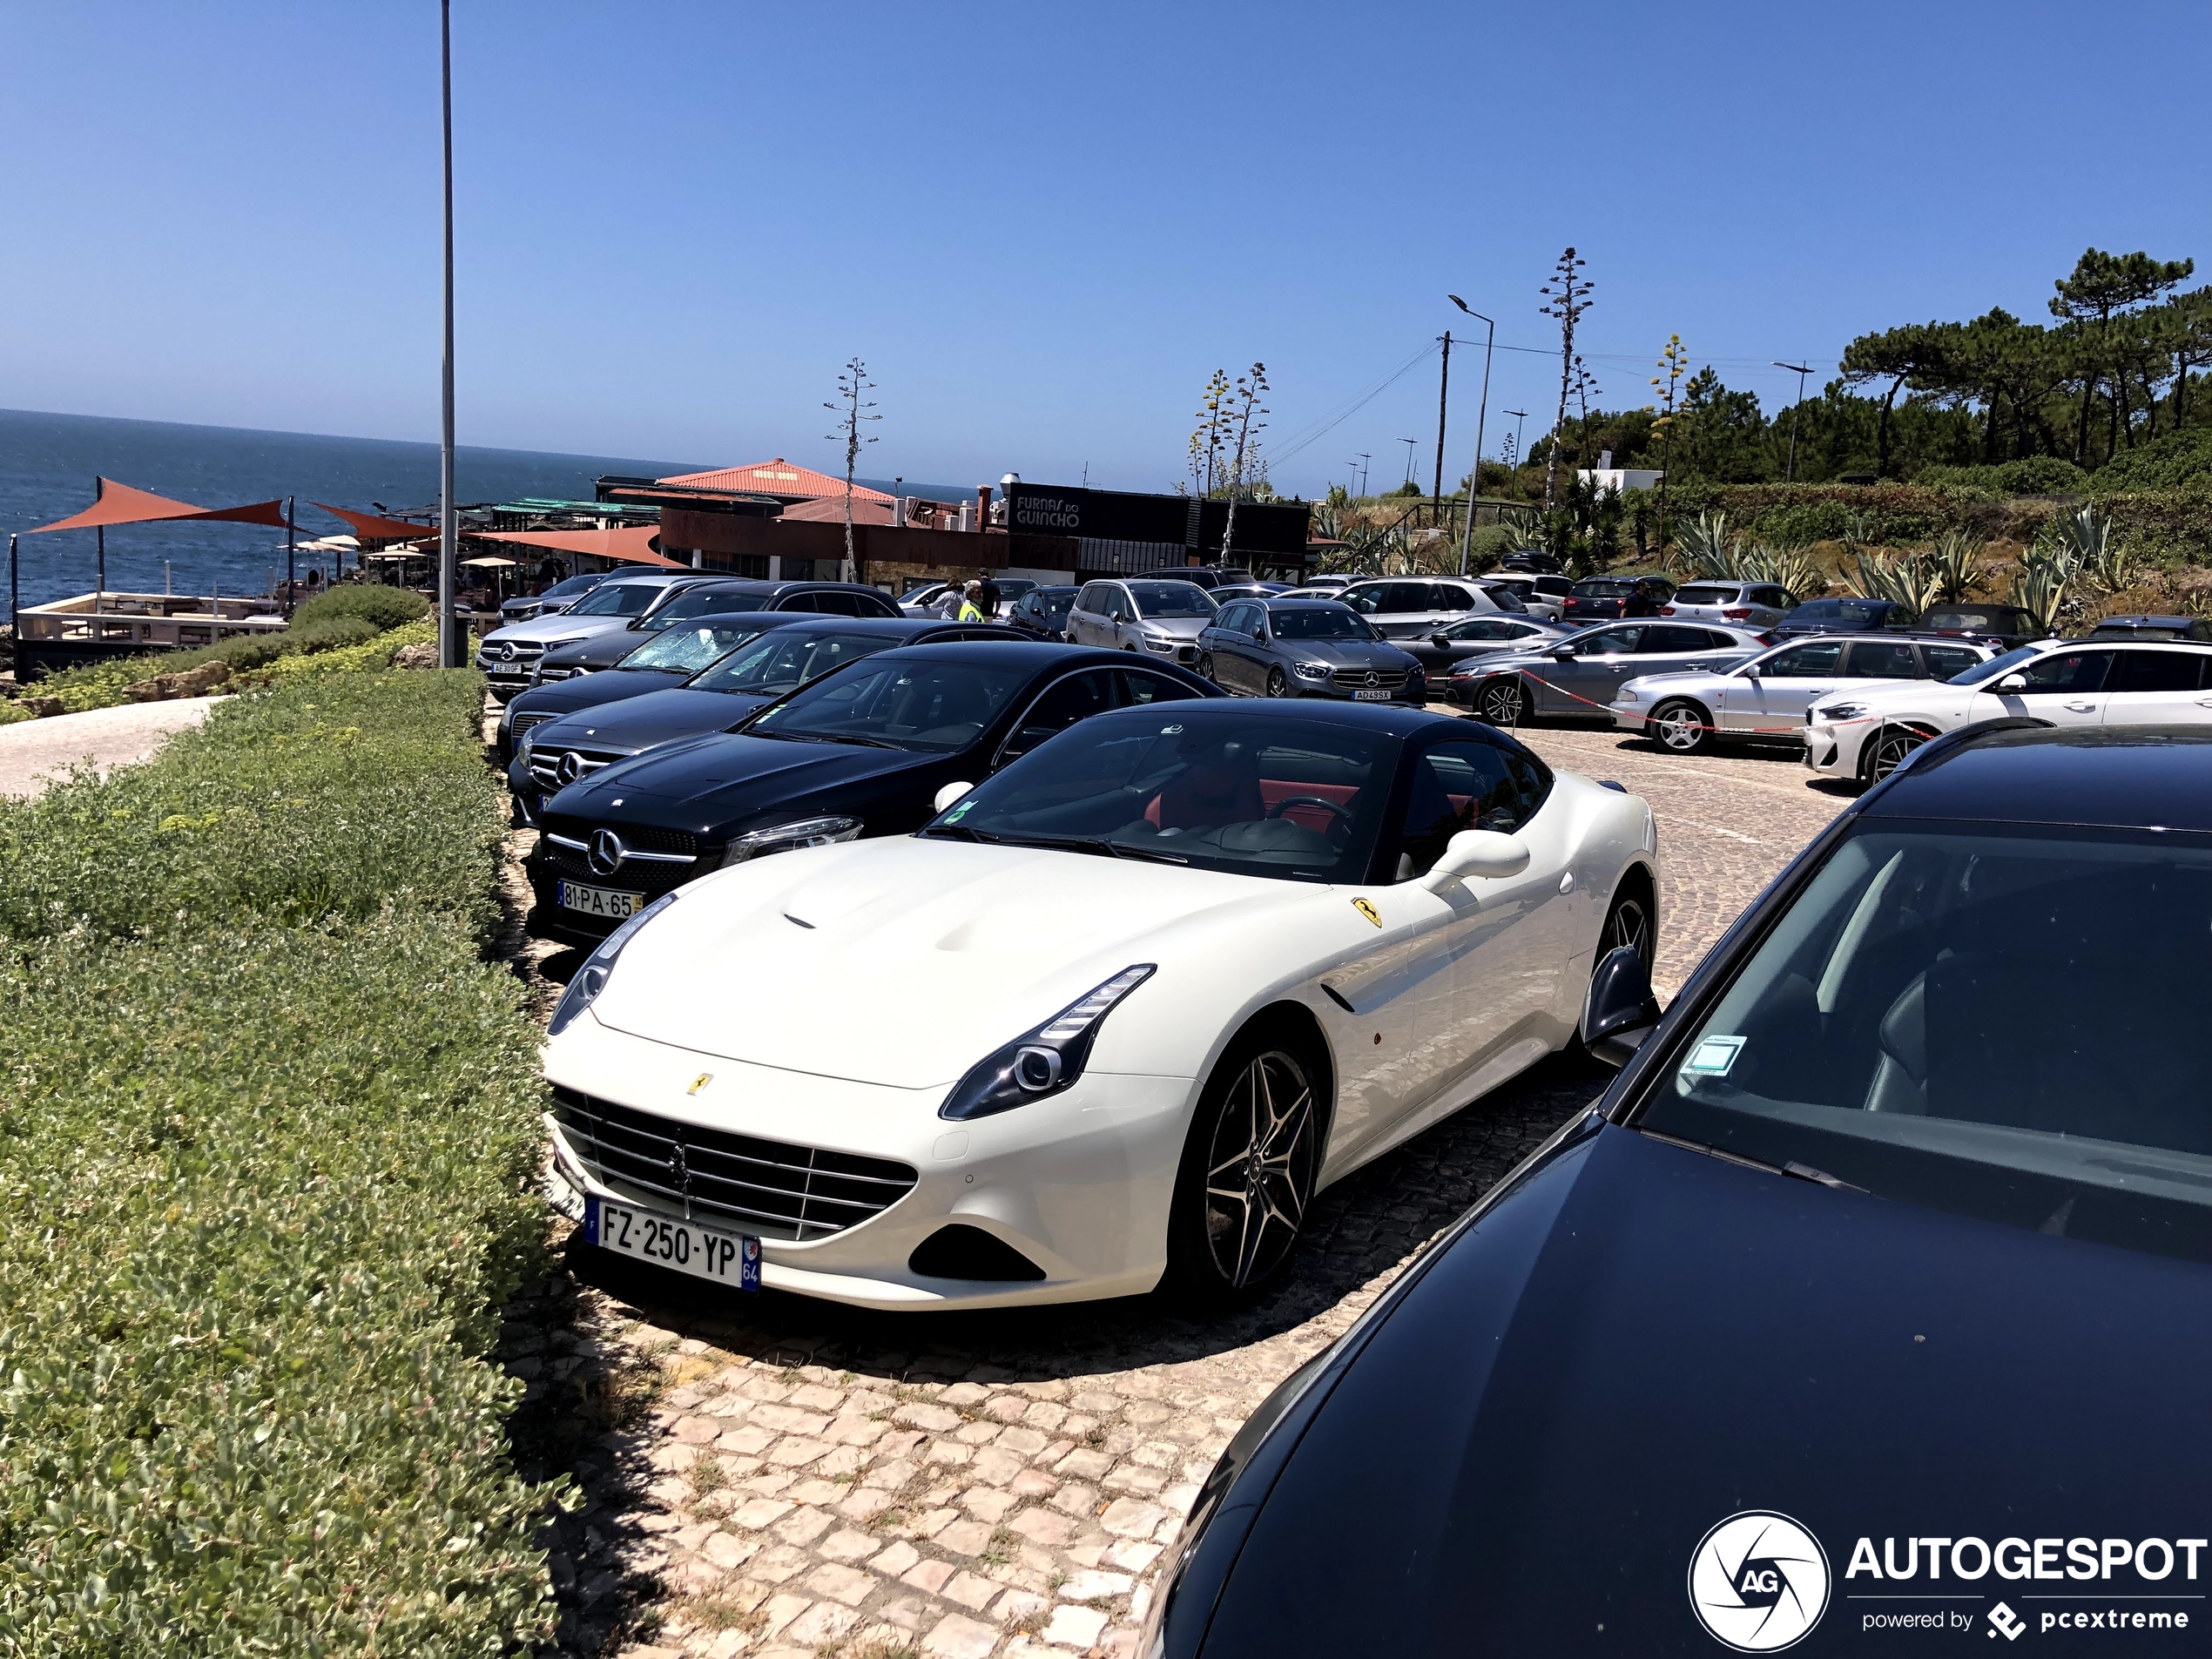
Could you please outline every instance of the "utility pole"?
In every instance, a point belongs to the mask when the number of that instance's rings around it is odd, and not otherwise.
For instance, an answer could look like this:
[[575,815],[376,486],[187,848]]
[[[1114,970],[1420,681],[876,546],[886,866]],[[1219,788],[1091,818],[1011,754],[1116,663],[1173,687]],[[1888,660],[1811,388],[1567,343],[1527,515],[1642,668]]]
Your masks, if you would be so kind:
[[1440,380],[1439,423],[1433,493],[1434,511],[1441,528],[1441,487],[1444,468],[1446,420],[1448,398],[1448,369],[1452,337],[1448,328],[1441,337],[1442,354]]
[[1797,399],[1793,407],[1788,462],[1785,473],[1785,483],[1794,482],[1794,462],[1800,407],[1804,400],[1804,378],[1811,372],[1811,366],[1796,366],[1775,361],[1774,366],[1795,372],[1799,377]]
[[1413,481],[1413,475],[1418,445],[1418,438],[1404,438],[1398,441],[1408,444],[1407,465],[1405,478],[1405,483],[1410,485]]
[[1485,365],[1481,393],[1479,403],[1477,447],[1469,481],[1467,523],[1463,529],[1460,574],[1466,575],[1471,556],[1471,543],[1480,482],[1480,471],[1487,420],[1487,397],[1494,346],[1494,320],[1474,311],[1456,294],[1447,294],[1461,311],[1487,323]]
[[1372,458],[1371,455],[1363,452],[1358,458],[1360,463],[1360,479],[1359,494],[1364,499],[1368,494],[1368,463]]
[[455,612],[457,545],[457,515],[455,499],[454,293],[454,253],[450,73],[450,0],[441,0],[442,96],[443,133],[443,332],[439,569],[437,583],[439,658],[442,667],[457,668],[464,665],[461,631]]
[[1523,426],[1527,412],[1520,410],[1501,409],[1501,414],[1514,415],[1516,419],[1515,439],[1515,453],[1517,457],[1522,454],[1522,436]]

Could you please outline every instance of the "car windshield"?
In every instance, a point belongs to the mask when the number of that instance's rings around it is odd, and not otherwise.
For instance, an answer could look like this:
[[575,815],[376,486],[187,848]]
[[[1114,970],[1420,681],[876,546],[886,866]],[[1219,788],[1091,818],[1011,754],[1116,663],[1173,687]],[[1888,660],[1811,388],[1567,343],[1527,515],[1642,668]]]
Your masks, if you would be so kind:
[[752,696],[780,695],[830,670],[901,643],[899,639],[877,635],[821,632],[806,630],[768,630],[752,645],[737,650],[698,675],[691,683],[691,689]]
[[944,752],[961,750],[974,741],[1028,681],[1031,671],[1014,666],[903,656],[879,662],[856,664],[771,707],[743,727],[748,733],[777,738]]
[[588,591],[599,585],[604,578],[592,575],[579,575],[568,577],[544,590],[543,597],[563,597]]
[[1712,605],[1733,604],[1739,598],[1740,590],[1733,587],[1692,586],[1683,588],[1674,597],[1676,604],[1695,605]]
[[758,635],[761,629],[747,623],[718,623],[669,628],[653,636],[622,658],[617,666],[625,670],[650,670],[685,674],[695,672]]
[[2203,986],[2212,979],[2212,836],[2173,832],[1874,820],[1840,843],[1676,1055],[1636,1125],[1795,1173],[1809,1171],[1880,1196],[2061,1236],[2212,1261],[2212,1098],[2197,1042]]
[[1207,591],[1192,583],[1179,580],[1130,583],[1127,585],[1143,618],[1178,618],[1209,617],[1219,608]]
[[911,586],[899,597],[899,603],[904,604],[915,602],[926,596],[941,591],[945,584],[938,582],[922,582]]
[[1366,621],[1348,610],[1332,605],[1311,608],[1285,608],[1269,611],[1269,623],[1277,637],[1285,639],[1324,640],[1370,640],[1377,637]]
[[1922,618],[1922,625],[1931,629],[1974,629],[2003,632],[2022,624],[2027,621],[2022,613],[2006,607],[1935,607],[1926,610]]
[[740,613],[765,609],[765,597],[759,593],[726,590],[708,587],[690,590],[675,597],[637,624],[641,631],[657,631],[696,617],[711,614]]
[[1071,610],[1076,590],[1071,589],[1046,590],[1028,597],[1049,616],[1059,617],[1066,615]]
[[1589,579],[1576,583],[1571,590],[1574,596],[1586,597],[1622,597],[1629,596],[1633,590],[1632,584],[1627,581],[1613,579]]
[[1398,740],[1386,734],[1315,719],[1257,717],[1244,711],[1177,704],[1169,718],[1152,710],[1096,717],[1063,731],[962,798],[922,833],[1043,845],[1282,879],[1351,880],[1365,876],[1390,792]]
[[1947,683],[1960,685],[1975,685],[2002,676],[2021,664],[2039,655],[2039,649],[2033,645],[2024,645],[2013,649],[1986,661],[1975,664],[1951,677]]
[[581,617],[627,617],[642,615],[665,590],[660,584],[639,583],[608,583],[599,585],[564,613],[564,618]]

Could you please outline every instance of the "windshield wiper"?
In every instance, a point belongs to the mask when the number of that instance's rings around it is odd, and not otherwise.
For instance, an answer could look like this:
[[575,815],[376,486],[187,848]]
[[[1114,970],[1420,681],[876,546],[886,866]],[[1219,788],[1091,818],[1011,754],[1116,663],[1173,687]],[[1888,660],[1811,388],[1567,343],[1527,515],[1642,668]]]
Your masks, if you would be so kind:
[[994,839],[1004,844],[1082,852],[1143,861],[1187,866],[1190,860],[1186,858],[1098,837],[1000,836]]
[[847,734],[829,734],[780,732],[770,727],[756,734],[779,738],[788,740],[817,743],[840,744],[894,750],[901,746],[879,738]]
[[1755,1169],[1819,1184],[1836,1190],[1868,1194],[1871,1190],[1844,1181],[1822,1170],[1794,1160],[1778,1163],[1648,1129],[1638,1131],[1662,1142]]

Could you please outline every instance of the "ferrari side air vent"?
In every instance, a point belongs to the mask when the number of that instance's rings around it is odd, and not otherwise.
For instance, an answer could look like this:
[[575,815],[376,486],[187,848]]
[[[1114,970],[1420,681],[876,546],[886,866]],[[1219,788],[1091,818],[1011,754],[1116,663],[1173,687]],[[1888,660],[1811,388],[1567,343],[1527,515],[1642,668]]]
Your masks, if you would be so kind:
[[954,1224],[941,1228],[917,1247],[909,1258],[908,1270],[921,1276],[948,1279],[993,1281],[1038,1281],[1047,1278],[1043,1270],[995,1236],[971,1225]]

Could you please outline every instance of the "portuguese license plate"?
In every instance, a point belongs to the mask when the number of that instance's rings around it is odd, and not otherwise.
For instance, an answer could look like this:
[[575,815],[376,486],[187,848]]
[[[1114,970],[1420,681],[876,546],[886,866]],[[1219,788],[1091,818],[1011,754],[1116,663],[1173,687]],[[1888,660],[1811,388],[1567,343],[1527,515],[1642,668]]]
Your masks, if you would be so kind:
[[563,880],[557,884],[557,900],[559,907],[597,917],[619,920],[632,916],[641,906],[644,895],[637,893],[605,889]]
[[759,1239],[662,1216],[595,1196],[587,1196],[583,1227],[589,1242],[610,1251],[747,1291],[760,1290],[761,1257]]
[[1353,691],[1353,699],[1359,701],[1389,701],[1393,695],[1390,691],[1383,689],[1358,689]]

